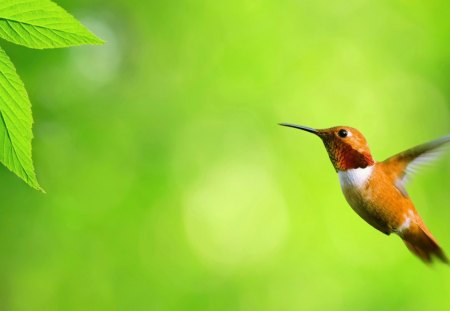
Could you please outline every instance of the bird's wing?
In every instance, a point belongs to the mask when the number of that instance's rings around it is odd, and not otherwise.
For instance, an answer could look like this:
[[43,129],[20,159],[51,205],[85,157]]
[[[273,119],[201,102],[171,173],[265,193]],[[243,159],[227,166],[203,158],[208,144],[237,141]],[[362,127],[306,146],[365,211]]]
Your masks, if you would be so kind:
[[391,170],[390,174],[393,174],[397,180],[397,185],[402,192],[406,193],[404,190],[404,184],[409,180],[411,176],[417,172],[418,168],[433,161],[447,149],[449,149],[450,135],[448,135],[441,138],[417,146],[395,155],[382,162],[389,165]]

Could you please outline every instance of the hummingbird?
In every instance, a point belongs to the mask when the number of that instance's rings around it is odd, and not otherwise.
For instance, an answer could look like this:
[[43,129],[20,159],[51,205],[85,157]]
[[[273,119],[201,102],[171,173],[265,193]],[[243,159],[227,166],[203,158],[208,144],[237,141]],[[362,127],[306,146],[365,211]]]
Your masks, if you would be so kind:
[[426,263],[431,263],[435,257],[448,265],[449,261],[444,252],[421,218],[407,192],[405,188],[405,184],[421,165],[431,161],[442,152],[446,144],[450,142],[450,135],[425,143],[399,153],[381,162],[374,161],[365,137],[357,129],[347,126],[338,126],[325,129],[316,129],[300,125],[284,123],[278,125],[299,129],[314,134],[322,139],[331,161],[338,175],[342,191],[347,202],[357,214],[371,226],[387,235],[396,234],[403,240],[409,250]]

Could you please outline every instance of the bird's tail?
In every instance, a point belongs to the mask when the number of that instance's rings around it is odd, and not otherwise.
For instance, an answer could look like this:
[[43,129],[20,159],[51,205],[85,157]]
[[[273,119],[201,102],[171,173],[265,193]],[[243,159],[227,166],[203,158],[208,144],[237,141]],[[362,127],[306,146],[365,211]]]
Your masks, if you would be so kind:
[[442,249],[426,227],[423,225],[417,225],[412,228],[403,234],[401,236],[404,242],[410,251],[417,256],[426,263],[431,263],[434,256],[435,256],[443,262],[449,265],[449,261]]

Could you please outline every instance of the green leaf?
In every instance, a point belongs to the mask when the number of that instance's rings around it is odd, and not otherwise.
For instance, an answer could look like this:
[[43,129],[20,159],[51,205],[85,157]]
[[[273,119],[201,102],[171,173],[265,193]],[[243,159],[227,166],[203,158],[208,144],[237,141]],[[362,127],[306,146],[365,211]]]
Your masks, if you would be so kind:
[[101,44],[104,42],[93,34],[77,20],[63,9],[53,2],[49,0],[0,0],[0,37],[11,42],[31,48],[43,49],[46,48],[56,48],[88,44]]
[[42,190],[38,182],[35,174],[31,156],[32,122],[31,105],[25,88],[12,63],[4,50],[0,48],[0,161],[7,167],[35,189]]

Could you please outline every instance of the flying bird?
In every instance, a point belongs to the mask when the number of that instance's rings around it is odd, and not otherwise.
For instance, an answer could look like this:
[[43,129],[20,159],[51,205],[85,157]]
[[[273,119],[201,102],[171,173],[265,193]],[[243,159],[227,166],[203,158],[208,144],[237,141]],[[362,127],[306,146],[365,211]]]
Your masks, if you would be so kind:
[[357,129],[346,126],[340,126],[324,129],[318,129],[287,123],[280,123],[280,125],[299,129],[316,135],[322,139],[331,161],[338,175],[342,191],[348,203],[357,214],[369,224],[376,229],[387,235],[394,233],[400,236],[411,252],[427,263],[432,263],[434,256],[448,265],[449,261],[437,241],[426,226],[416,209],[405,188],[405,184],[416,171],[418,167],[436,158],[443,150],[446,144],[450,142],[450,135],[417,146],[397,154],[381,162],[375,161],[372,156],[369,147],[365,138]]

